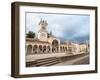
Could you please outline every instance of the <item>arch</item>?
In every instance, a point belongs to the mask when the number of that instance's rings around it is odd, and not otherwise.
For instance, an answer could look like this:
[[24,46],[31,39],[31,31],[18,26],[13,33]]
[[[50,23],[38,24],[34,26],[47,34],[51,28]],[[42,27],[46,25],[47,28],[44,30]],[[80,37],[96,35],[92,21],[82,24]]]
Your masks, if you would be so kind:
[[67,47],[65,47],[65,51],[67,51]]
[[57,52],[58,50],[58,41],[57,40],[53,40],[52,43],[52,52]]
[[57,47],[56,50],[57,53],[59,50],[58,48],[60,47]]
[[73,51],[72,50],[71,46],[70,48],[69,46],[69,52]]
[[63,52],[65,52],[65,47],[63,47]]
[[58,46],[58,41],[57,40],[53,40],[52,42],[52,46]]
[[64,52],[66,52],[66,47],[64,47]]
[[42,45],[39,45],[39,53],[43,53],[42,50]]
[[62,47],[60,47],[60,52],[62,52]]
[[43,53],[46,53],[46,45],[44,45],[43,48]]
[[34,54],[38,53],[37,48],[38,50],[38,46],[36,45],[34,45],[33,48],[33,53],[36,53]]
[[47,45],[47,52],[50,53],[50,49],[51,50],[49,45],[48,47]]
[[32,54],[32,45],[28,45],[27,48],[27,54]]

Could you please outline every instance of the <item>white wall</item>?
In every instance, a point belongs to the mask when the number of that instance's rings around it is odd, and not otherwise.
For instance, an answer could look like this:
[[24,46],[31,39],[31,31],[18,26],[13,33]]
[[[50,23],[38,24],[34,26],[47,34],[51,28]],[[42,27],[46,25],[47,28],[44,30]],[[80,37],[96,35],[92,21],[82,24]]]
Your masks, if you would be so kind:
[[[15,78],[10,77],[10,73],[11,74],[10,72],[11,64],[10,58],[11,60],[11,2],[14,1],[16,0],[14,0],[0,0],[0,80],[15,80]],[[18,79],[19,80],[33,80],[31,79],[38,80],[43,80],[41,79],[46,80],[100,80],[100,70],[99,68],[99,73],[97,74],[89,74],[73,75],[57,76],[47,77],[31,78],[27,78],[25,79],[26,78]],[[17,0],[15,1],[28,1],[32,2],[30,1],[34,2],[51,3],[70,4],[85,5],[97,5],[97,7],[100,3],[100,0]],[[99,59],[98,62],[99,60],[98,65],[99,63],[98,67],[100,68],[100,53],[98,56]],[[100,21],[100,11],[99,12],[99,23]],[[99,28],[100,28],[100,22],[99,24]],[[100,10],[100,6],[99,5],[99,10]],[[99,36],[99,40],[100,42],[100,38]],[[100,29],[98,29],[99,32]],[[100,44],[99,42],[98,44]]]

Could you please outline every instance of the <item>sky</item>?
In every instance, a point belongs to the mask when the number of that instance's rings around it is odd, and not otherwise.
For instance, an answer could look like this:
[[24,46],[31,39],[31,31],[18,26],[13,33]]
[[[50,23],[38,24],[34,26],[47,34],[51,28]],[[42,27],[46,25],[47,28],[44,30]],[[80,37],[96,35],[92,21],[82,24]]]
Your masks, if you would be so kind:
[[32,13],[27,12],[25,17],[26,19],[26,34],[28,31],[32,31],[36,33],[37,33],[38,29],[38,23],[39,23],[41,19],[46,20],[47,20],[48,24],[47,30],[48,32],[52,32],[52,33],[54,36],[68,40],[77,41],[84,41],[89,40],[90,30],[89,31],[90,23],[90,17],[89,15],[85,15],[79,14],[81,15],[77,14],[79,15],[73,14],[59,14],[43,13],[36,13],[32,12],[34,13],[30,12]]

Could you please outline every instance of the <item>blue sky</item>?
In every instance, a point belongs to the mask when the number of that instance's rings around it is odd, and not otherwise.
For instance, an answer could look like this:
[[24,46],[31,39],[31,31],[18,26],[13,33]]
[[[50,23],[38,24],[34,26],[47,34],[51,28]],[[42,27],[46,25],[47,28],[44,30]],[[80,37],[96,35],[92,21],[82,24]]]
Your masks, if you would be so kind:
[[49,33],[51,31],[53,35],[55,35],[57,37],[63,38],[67,40],[78,41],[82,41],[89,40],[89,36],[90,34],[89,30],[90,24],[90,16],[88,15],[84,15],[80,14],[82,15],[68,14],[53,14],[47,13],[49,14],[45,13],[26,13],[26,34],[28,31],[32,31],[36,33],[37,31],[38,24],[41,19],[41,18],[45,20],[47,20],[48,24],[48,29],[47,29]]

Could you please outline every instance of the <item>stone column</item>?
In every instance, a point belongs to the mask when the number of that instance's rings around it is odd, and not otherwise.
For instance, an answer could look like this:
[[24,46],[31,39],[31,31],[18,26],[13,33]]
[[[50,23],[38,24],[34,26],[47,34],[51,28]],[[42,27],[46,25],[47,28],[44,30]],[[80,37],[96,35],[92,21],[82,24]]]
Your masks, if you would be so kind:
[[33,46],[32,44],[32,49],[31,54],[33,54]]
[[50,46],[50,53],[52,53],[52,46]]

